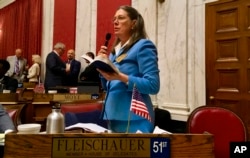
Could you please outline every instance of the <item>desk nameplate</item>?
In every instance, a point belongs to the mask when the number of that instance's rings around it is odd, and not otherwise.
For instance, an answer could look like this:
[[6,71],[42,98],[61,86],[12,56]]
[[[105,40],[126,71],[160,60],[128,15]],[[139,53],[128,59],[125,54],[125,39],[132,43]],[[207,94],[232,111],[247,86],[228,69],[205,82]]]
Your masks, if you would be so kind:
[[164,138],[150,138],[146,137],[146,138],[141,137],[135,138],[137,137],[129,138],[125,137],[113,138],[114,137],[98,138],[94,137],[86,138],[73,137],[69,138],[62,137],[60,138],[53,138],[52,145],[52,158],[83,158],[88,157],[99,158],[110,157],[108,158],[127,157],[131,157],[135,158],[140,157],[140,158],[144,157],[147,158],[151,157],[166,158],[170,158],[170,139],[166,137]]
[[91,99],[91,95],[85,94],[54,94],[53,97],[53,101],[74,101],[85,100],[89,100]]
[[34,95],[33,102],[50,102],[53,98],[53,94],[38,93],[35,93]]
[[[66,133],[62,134],[7,134],[5,137],[4,158],[11,158],[15,157],[22,158],[32,157],[47,158],[55,157],[55,146],[54,145],[58,142],[54,142],[59,140],[63,142],[69,138],[68,142],[73,140],[71,139],[81,140],[96,141],[97,144],[99,142],[96,140],[106,140],[112,143],[112,141],[118,141],[130,140],[134,146],[131,146],[131,149],[135,149],[135,142],[143,143],[145,144],[138,149],[151,149],[154,145],[150,144],[154,141],[155,145],[154,152],[159,153],[155,151],[161,149],[156,146],[164,146],[164,141],[170,139],[170,157],[173,158],[187,157],[198,158],[214,158],[214,140],[213,135],[207,134],[120,134],[100,133],[96,134],[88,133]],[[112,151],[104,151],[104,154],[117,154],[116,158],[120,157],[117,155],[123,156],[120,154],[133,154],[137,156],[132,150],[130,153],[122,153],[120,152],[116,153]],[[149,158],[148,154],[152,151],[146,151],[140,154],[147,155],[143,158]],[[84,153],[90,154],[94,154],[98,155],[100,150],[98,148],[97,153],[86,152]],[[78,158],[77,155],[71,157],[69,156],[63,158]],[[89,145],[84,147],[88,149],[93,146]],[[78,153],[70,152],[67,154],[82,154]],[[66,147],[63,143],[60,147]],[[111,145],[112,149],[116,147]],[[106,155],[106,157],[112,157],[107,155]],[[166,148],[162,148],[165,151]],[[141,155],[141,158],[144,156]]]

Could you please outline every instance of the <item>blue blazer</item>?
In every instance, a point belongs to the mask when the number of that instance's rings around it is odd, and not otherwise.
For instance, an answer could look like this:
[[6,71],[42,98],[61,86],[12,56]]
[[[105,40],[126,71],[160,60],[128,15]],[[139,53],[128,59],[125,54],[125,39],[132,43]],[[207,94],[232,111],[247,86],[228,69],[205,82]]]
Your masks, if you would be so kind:
[[116,58],[120,56],[123,50],[120,50],[117,57],[115,54],[110,54],[109,58],[119,70],[121,72],[128,75],[129,80],[128,84],[125,83],[118,80],[107,81],[105,78],[101,77],[102,84],[103,88],[107,91],[106,96],[105,104],[103,114],[104,119],[111,120],[116,120],[127,121],[130,113],[130,118],[132,120],[136,120],[145,119],[131,112],[130,112],[130,108],[132,95],[133,86],[136,85],[137,89],[141,94],[146,105],[148,109],[153,123],[154,121],[154,113],[153,106],[151,101],[150,94],[158,94],[160,87],[160,82],[158,64],[157,50],[154,44],[150,40],[142,39],[137,42],[128,50],[125,58],[119,62],[116,61]]
[[63,61],[56,53],[52,51],[47,55],[46,62],[46,68],[45,79],[44,86],[46,91],[47,91],[49,87],[62,86],[63,84],[64,77],[66,76],[66,70],[65,72],[66,66],[66,65]]
[[74,59],[70,62],[70,73],[66,75],[65,82],[65,86],[77,86],[78,84],[78,77],[81,67],[81,63],[78,61]]

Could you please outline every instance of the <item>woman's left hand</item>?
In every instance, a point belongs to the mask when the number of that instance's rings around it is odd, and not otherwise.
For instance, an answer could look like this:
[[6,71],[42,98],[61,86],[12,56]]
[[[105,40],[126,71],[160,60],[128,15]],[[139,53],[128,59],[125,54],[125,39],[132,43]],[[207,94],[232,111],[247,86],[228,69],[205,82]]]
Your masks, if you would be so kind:
[[100,73],[105,79],[109,81],[112,80],[118,80],[119,78],[119,74],[114,72],[113,73],[111,72],[106,72],[99,69],[97,69],[98,73],[99,71]]
[[128,81],[128,77],[127,75],[120,72],[118,73],[112,72],[114,73],[108,72],[106,72],[99,69],[96,70],[105,78],[105,79],[109,81],[114,80],[119,80],[125,83],[129,82]]

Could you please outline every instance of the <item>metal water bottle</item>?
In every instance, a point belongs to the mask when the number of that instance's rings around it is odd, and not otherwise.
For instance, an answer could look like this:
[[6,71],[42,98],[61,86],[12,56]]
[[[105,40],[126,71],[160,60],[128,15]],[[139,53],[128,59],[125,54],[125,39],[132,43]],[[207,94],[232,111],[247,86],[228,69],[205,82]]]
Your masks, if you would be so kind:
[[65,125],[64,116],[61,112],[61,107],[60,103],[51,103],[53,104],[52,107],[52,112],[48,115],[46,125],[46,132],[47,134],[64,133]]

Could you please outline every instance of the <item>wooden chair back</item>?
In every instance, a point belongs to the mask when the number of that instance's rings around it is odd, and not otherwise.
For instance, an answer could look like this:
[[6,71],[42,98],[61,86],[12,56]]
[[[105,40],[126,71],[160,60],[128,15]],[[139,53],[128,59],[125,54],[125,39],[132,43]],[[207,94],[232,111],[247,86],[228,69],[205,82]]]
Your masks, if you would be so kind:
[[6,104],[2,106],[4,107],[4,108],[7,112],[13,121],[13,122],[15,126],[16,127],[23,122],[21,122],[21,117],[22,111],[25,105],[26,104]]

